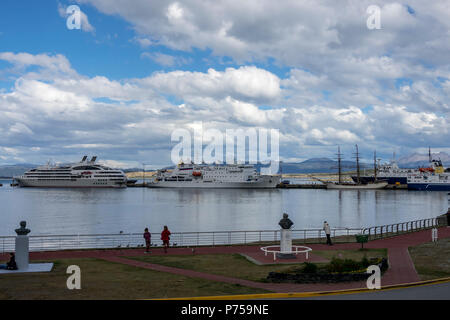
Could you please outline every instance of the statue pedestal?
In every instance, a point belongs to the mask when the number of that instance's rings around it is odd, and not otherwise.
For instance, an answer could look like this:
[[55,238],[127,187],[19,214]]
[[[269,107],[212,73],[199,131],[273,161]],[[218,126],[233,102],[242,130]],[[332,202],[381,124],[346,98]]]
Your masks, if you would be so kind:
[[15,241],[15,257],[17,266],[19,270],[23,270],[28,269],[29,265],[29,237],[26,235],[17,235]]
[[296,259],[296,257],[292,252],[292,231],[289,229],[281,229],[280,249],[280,253],[277,253],[277,257],[281,259]]

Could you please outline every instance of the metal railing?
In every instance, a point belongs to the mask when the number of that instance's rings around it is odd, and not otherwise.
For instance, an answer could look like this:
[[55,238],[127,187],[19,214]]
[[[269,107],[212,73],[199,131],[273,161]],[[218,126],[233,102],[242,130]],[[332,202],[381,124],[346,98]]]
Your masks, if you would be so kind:
[[[30,251],[48,251],[78,249],[135,248],[144,246],[143,233],[120,233],[118,234],[36,235],[30,236]],[[280,230],[258,230],[256,231],[223,231],[201,232],[175,232],[171,234],[171,245],[183,247],[229,245],[272,244],[280,241]],[[330,231],[334,243],[356,242],[354,235],[359,234],[365,234],[369,236],[369,240],[379,239],[440,226],[445,224],[441,218],[430,218],[418,220],[366,228],[335,228]],[[292,230],[292,238],[293,244],[312,243],[325,243],[326,235],[322,229],[300,229]],[[0,253],[15,251],[15,236],[0,236]],[[152,233],[152,246],[162,246],[159,234]]]
[[436,227],[443,225],[439,218],[426,218],[428,219],[423,219],[411,221],[372,227],[362,229],[362,234],[365,234],[369,236],[369,240],[373,240],[378,239],[390,237],[402,234],[428,229]]
[[[35,235],[29,236],[30,244],[30,251],[45,251],[81,249],[131,248],[142,247],[144,244],[143,233],[121,233],[119,234],[95,234],[49,235]],[[223,231],[201,232],[173,232],[170,237],[171,246],[206,246],[229,245],[268,244],[274,243],[280,241],[280,230],[259,230],[255,231]],[[322,229],[300,229],[298,230],[292,230],[292,239],[294,244],[303,243],[325,243],[326,239],[326,235]],[[358,233],[361,233],[362,229],[350,228],[336,228],[332,230],[332,235],[336,242],[349,242],[349,238]],[[0,236],[0,253],[14,251],[15,245],[15,236]],[[158,233],[152,233],[152,246],[161,246],[162,242]]]

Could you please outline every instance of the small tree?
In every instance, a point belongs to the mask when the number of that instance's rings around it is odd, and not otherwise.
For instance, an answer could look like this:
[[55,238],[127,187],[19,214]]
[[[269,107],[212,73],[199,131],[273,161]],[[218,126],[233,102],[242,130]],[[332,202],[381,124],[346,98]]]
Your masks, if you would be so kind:
[[356,242],[361,243],[361,249],[365,248],[363,247],[364,243],[367,243],[368,241],[368,235],[357,234],[356,236],[355,234],[356,240]]

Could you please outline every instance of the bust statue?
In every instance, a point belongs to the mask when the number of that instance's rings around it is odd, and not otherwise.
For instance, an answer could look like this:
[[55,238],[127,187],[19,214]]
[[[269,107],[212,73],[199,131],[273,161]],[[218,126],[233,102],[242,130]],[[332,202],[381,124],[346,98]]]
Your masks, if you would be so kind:
[[282,229],[290,229],[291,227],[294,223],[288,218],[288,214],[284,212],[283,217],[279,222],[279,226],[280,225]]
[[26,235],[31,232],[31,230],[26,228],[26,221],[21,221],[20,224],[20,228],[16,229],[15,228],[15,232],[18,234],[16,235]]

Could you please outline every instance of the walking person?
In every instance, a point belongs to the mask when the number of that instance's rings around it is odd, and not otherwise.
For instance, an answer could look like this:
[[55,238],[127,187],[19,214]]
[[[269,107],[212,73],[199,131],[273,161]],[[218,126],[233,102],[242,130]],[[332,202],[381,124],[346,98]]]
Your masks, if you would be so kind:
[[145,253],[151,253],[150,249],[151,241],[151,235],[148,229],[149,228],[145,228],[145,231],[143,235],[144,238],[146,243],[146,249]]
[[328,225],[327,221],[324,221],[323,229],[325,232],[327,239],[327,245],[332,245],[331,236],[331,232],[329,224]]
[[169,243],[171,232],[169,231],[167,226],[164,226],[164,229],[161,234],[161,239],[163,242],[164,252],[167,253],[167,250],[169,246]]

